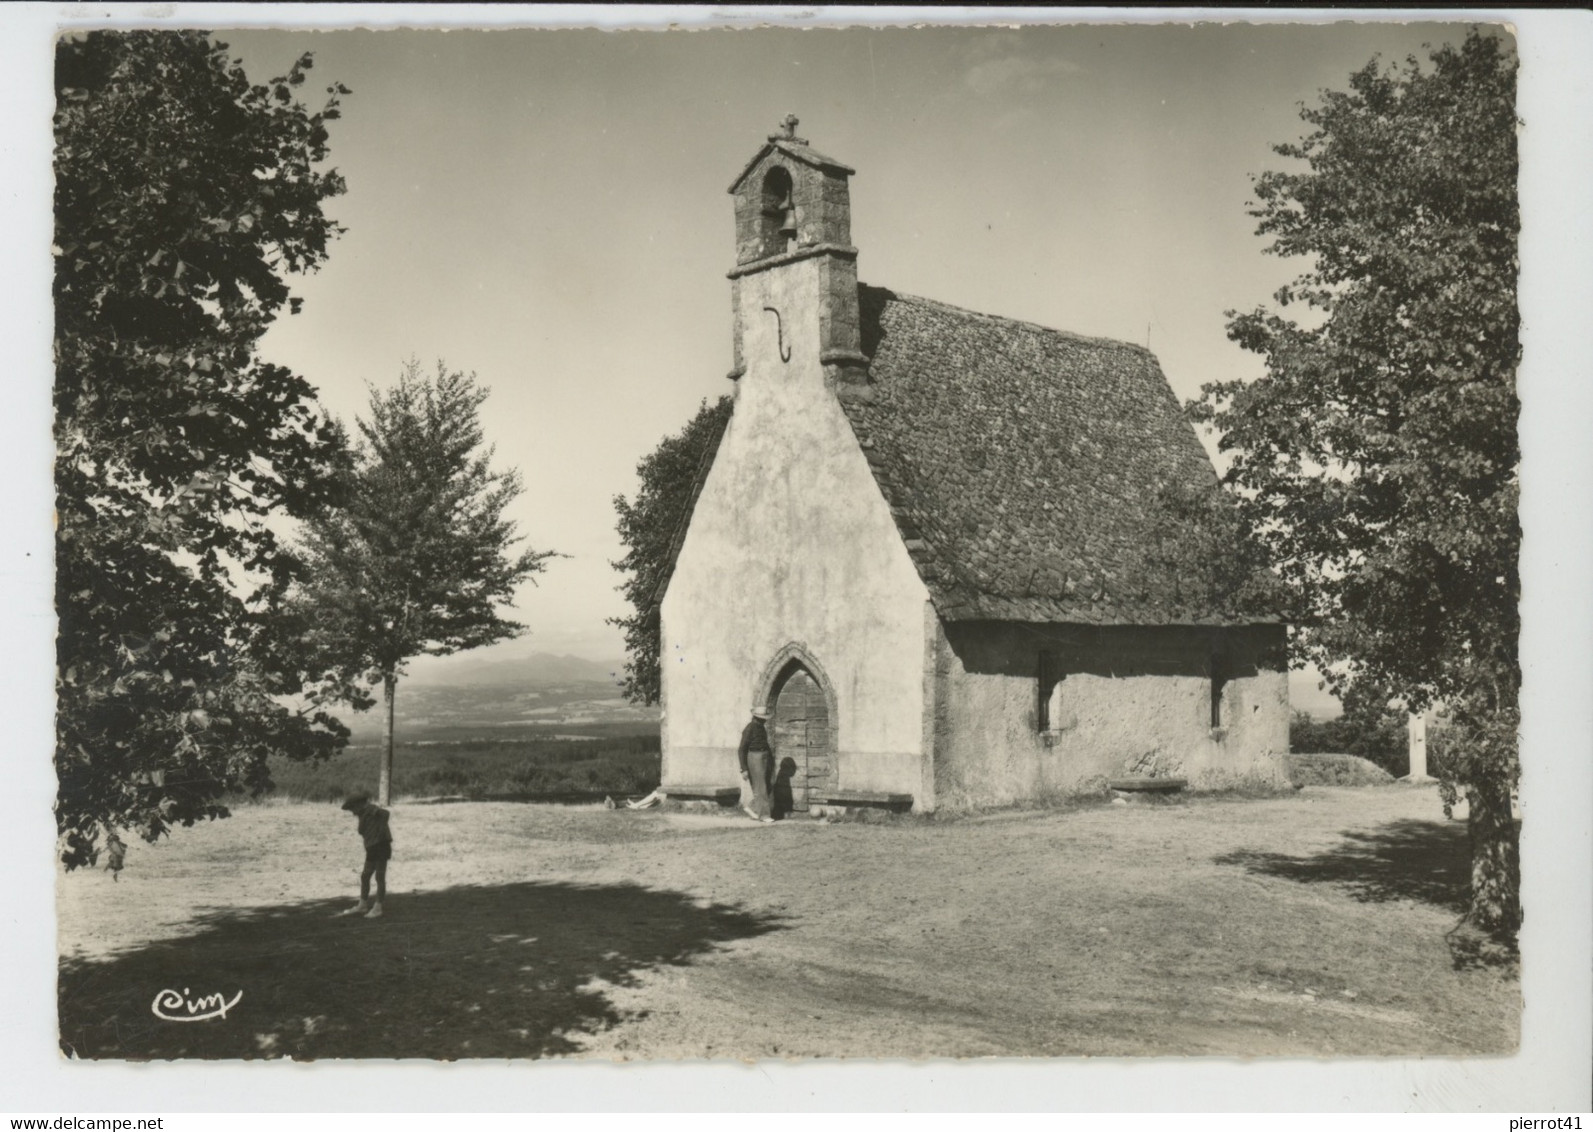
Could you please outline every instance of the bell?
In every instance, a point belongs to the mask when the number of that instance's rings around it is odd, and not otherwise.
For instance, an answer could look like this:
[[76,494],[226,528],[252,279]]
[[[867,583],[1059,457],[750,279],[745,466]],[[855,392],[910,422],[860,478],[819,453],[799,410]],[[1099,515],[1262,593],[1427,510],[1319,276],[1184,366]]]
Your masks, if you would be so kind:
[[787,189],[779,202],[774,205],[770,212],[780,216],[780,222],[777,231],[780,236],[794,239],[797,231],[796,211],[791,191]]

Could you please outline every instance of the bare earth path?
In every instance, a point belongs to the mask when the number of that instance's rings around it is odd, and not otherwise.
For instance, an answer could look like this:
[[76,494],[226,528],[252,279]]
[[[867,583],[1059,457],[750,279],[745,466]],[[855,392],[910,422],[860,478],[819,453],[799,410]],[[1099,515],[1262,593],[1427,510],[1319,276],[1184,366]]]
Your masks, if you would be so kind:
[[[258,805],[155,846],[133,843],[119,884],[102,871],[65,875],[59,885],[62,1048],[86,1057],[512,1057],[575,1055],[631,1058],[892,1057],[1121,1055],[1384,1055],[1506,1053],[1516,1047],[1521,995],[1511,968],[1457,965],[1445,940],[1464,897],[1467,867],[1464,823],[1444,819],[1433,788],[1310,788],[1290,798],[1012,812],[958,820],[828,824],[803,820],[762,827],[737,817],[506,804],[397,805],[389,914],[379,921],[330,917],[353,898],[360,853],[350,819],[331,805]],[[182,1023],[157,1019],[150,1007],[162,989],[242,997],[224,1018]]]

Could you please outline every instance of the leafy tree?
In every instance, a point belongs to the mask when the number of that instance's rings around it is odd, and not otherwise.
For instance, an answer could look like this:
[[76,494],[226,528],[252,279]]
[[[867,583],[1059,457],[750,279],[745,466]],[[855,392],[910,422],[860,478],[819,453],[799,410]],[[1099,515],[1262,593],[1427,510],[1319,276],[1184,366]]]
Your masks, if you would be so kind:
[[1445,805],[1467,797],[1473,854],[1470,923],[1485,930],[1512,932],[1519,921],[1516,834],[1510,796],[1518,775],[1518,404],[1514,380],[1518,359],[1515,59],[1501,39],[1473,29],[1460,46],[1432,49],[1429,63],[1381,68],[1375,60],[1300,114],[1312,132],[1275,152],[1298,163],[1292,172],[1266,172],[1256,182],[1258,233],[1273,237],[1272,254],[1307,257],[1313,265],[1275,295],[1278,308],[1305,308],[1298,319],[1264,309],[1230,316],[1229,336],[1267,362],[1263,379],[1208,384],[1194,412],[1221,432],[1221,446],[1234,459],[1225,478],[1244,500],[1298,602],[1304,649],[1341,692],[1359,683],[1382,689],[1414,711],[1440,701],[1449,713],[1450,745],[1442,768]]
[[673,564],[674,543],[693,507],[700,470],[716,449],[732,410],[732,398],[724,396],[711,405],[705,399],[696,414],[679,433],[666,438],[636,465],[640,485],[633,502],[618,494],[613,501],[618,518],[617,531],[628,552],[611,566],[629,575],[619,588],[633,609],[628,616],[608,619],[624,631],[627,654],[624,692],[634,703],[655,704],[660,696],[658,587]]
[[306,660],[316,670],[318,694],[368,708],[374,701],[361,687],[381,684],[384,709],[383,749],[377,795],[384,805],[391,799],[394,693],[407,661],[420,654],[446,655],[518,636],[526,627],[500,615],[518,585],[542,571],[553,552],[510,551],[521,538],[503,512],[523,489],[517,472],[491,469],[492,448],[484,448],[478,410],[490,392],[471,375],[449,371],[440,360],[434,378],[423,377],[417,360],[410,360],[393,389],[371,391],[368,418],[358,421],[359,443],[343,497],[307,522],[300,538],[306,576],[292,596],[289,612]]
[[54,283],[57,534],[57,818],[68,868],[94,861],[101,833],[121,825],[152,841],[173,825],[226,816],[225,792],[266,785],[265,756],[324,754],[346,734],[323,713],[289,711],[277,697],[298,691],[298,674],[259,646],[291,569],[265,519],[274,513],[303,514],[326,497],[342,441],[302,378],[257,358],[256,342],[290,298],[284,273],[314,270],[339,230],[322,205],[345,188],[340,175],[322,167],[342,85],[332,85],[319,111],[297,100],[312,62],[306,54],[282,77],[259,86],[204,32],[97,32],[61,39],[56,55]]

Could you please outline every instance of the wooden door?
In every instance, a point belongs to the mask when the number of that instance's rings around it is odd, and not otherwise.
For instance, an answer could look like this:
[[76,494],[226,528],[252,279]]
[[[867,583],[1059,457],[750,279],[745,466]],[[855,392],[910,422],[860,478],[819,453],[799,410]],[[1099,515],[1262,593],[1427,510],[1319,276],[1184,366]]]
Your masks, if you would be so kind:
[[774,799],[777,810],[804,812],[809,808],[809,795],[828,789],[832,781],[833,753],[830,749],[828,711],[822,688],[807,670],[794,664],[779,687],[773,712],[771,738],[775,751],[775,774]]

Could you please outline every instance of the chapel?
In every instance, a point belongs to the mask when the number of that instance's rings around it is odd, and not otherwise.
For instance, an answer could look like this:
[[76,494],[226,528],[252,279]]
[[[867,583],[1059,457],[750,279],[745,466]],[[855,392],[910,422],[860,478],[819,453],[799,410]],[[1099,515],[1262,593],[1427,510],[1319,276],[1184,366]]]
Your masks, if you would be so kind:
[[860,283],[848,200],[852,168],[811,148],[788,117],[732,182],[736,252],[732,270],[734,407],[704,460],[659,587],[664,794],[735,800],[738,738],[753,705],[767,705],[784,809],[876,805],[925,812],[1038,802],[1098,791],[1121,779],[1179,779],[1193,789],[1284,785],[1289,720],[1284,627],[1265,571],[1236,579],[1217,474],[1154,357],[1145,347],[1015,321]]

